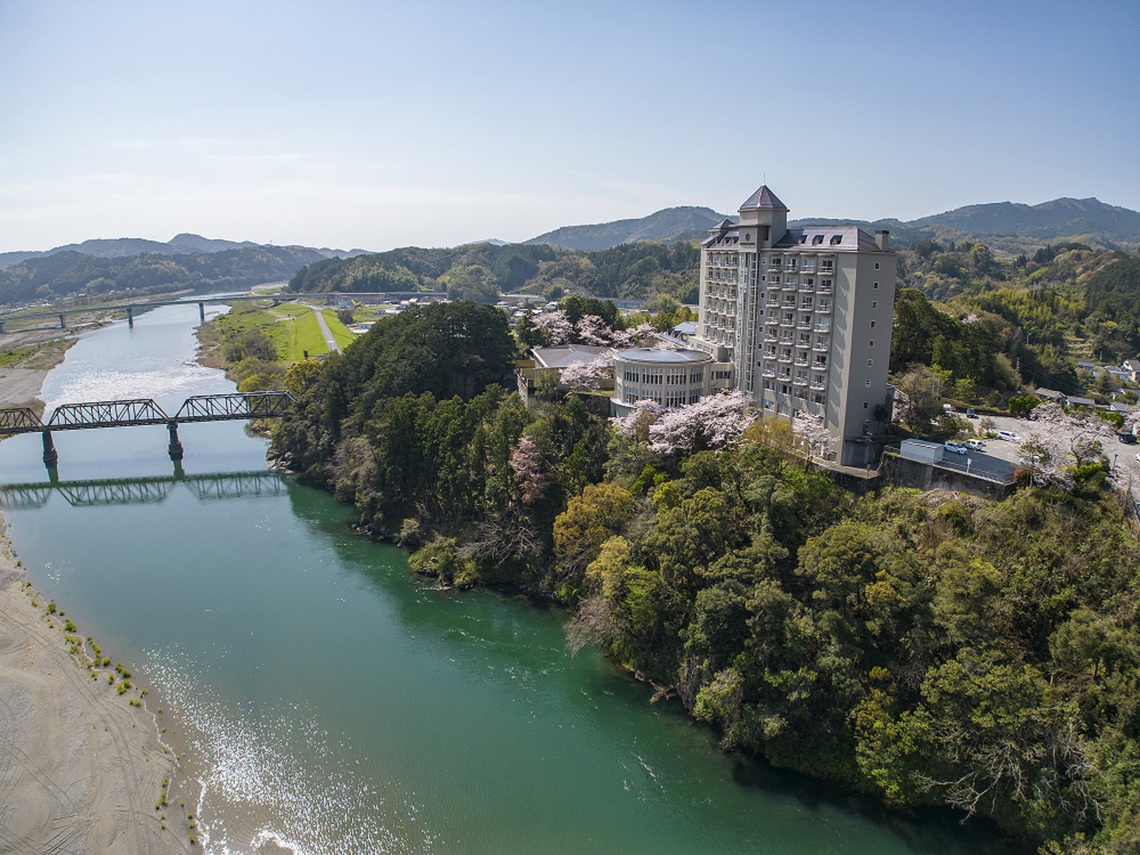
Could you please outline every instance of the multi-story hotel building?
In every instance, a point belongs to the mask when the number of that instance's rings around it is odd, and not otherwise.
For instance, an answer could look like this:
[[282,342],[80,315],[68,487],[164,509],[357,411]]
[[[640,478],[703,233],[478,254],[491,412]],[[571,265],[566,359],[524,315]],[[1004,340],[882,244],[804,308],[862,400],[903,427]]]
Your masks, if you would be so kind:
[[853,226],[828,226],[787,229],[788,208],[764,185],[739,208],[739,222],[721,221],[702,244],[698,331],[687,344],[733,365],[733,386],[747,392],[764,411],[789,418],[804,412],[819,414],[833,439],[833,451],[841,464],[858,466],[872,462],[877,452],[868,437],[882,427],[875,420],[891,402],[887,379],[893,319],[896,261],[885,230],[872,236]]

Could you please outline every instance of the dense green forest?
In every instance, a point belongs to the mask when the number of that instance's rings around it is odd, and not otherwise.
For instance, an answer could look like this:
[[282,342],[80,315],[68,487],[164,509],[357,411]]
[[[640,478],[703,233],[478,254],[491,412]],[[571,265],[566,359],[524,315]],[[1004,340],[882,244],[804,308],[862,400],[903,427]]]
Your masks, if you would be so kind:
[[159,293],[179,288],[208,289],[244,288],[271,281],[288,279],[300,267],[323,257],[315,250],[293,247],[252,246],[210,253],[201,252],[171,255],[147,254],[108,258],[68,251],[28,260],[0,271],[0,305],[68,297],[101,295],[113,292],[136,294]]
[[381,321],[337,358],[296,364],[285,380],[299,404],[274,433],[273,454],[358,509],[364,530],[412,548],[411,567],[456,585],[506,585],[557,600],[572,609],[570,644],[593,644],[722,733],[725,749],[758,752],[778,765],[837,781],[898,807],[942,805],[992,818],[1030,850],[1109,853],[1135,852],[1140,846],[1140,550],[1128,531],[1101,462],[1076,471],[1071,492],[1027,486],[1002,503],[892,489],[857,500],[795,454],[783,423],[760,420],[731,444],[691,431],[686,445],[653,443],[651,417],[616,427],[574,396],[526,407],[508,384],[515,345],[503,314],[491,307],[454,303],[414,309]]
[[1069,243],[1040,248],[1032,255],[1000,260],[985,245],[970,243],[940,245],[932,241],[920,241],[900,256],[900,281],[896,300],[891,369],[897,378],[915,366],[927,366],[939,372],[947,394],[964,403],[982,402],[999,407],[1025,387],[1049,387],[1070,394],[1087,393],[1107,402],[1122,384],[1103,372],[1097,376],[1077,370],[1078,361],[1117,365],[1140,354],[1140,256]]
[[500,293],[520,292],[540,294],[554,300],[566,293],[607,298],[642,300],[663,293],[684,302],[696,303],[699,272],[699,249],[695,243],[680,242],[670,245],[643,240],[589,253],[543,245],[497,245],[486,243],[447,249],[406,248],[344,260],[331,259],[314,263],[297,272],[288,286],[294,291],[391,291],[446,290],[452,298],[494,303]]

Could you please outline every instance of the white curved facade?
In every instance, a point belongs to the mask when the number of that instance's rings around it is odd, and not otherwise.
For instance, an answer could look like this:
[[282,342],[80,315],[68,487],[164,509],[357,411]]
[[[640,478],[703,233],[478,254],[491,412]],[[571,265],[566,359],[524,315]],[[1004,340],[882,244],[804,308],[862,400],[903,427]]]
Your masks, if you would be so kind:
[[[614,356],[615,393],[613,399],[614,409],[619,416],[628,413],[638,401],[652,400],[664,407],[675,407],[694,402],[711,391],[728,385],[728,372],[720,371],[712,356],[704,352],[690,349],[636,348],[617,352]],[[724,373],[724,377],[715,376]]]

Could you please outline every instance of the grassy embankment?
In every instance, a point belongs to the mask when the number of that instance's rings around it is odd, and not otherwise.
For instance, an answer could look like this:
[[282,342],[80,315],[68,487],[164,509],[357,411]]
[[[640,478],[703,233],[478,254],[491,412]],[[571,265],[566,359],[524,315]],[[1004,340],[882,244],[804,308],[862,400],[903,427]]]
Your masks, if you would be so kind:
[[[328,355],[329,350],[312,308],[294,304],[282,304],[268,307],[241,306],[202,325],[198,334],[202,345],[201,362],[216,367],[224,367],[242,390],[279,388],[285,371],[290,365],[304,359],[306,352],[311,359]],[[331,309],[324,309],[322,313],[336,341],[343,348],[355,338]]]

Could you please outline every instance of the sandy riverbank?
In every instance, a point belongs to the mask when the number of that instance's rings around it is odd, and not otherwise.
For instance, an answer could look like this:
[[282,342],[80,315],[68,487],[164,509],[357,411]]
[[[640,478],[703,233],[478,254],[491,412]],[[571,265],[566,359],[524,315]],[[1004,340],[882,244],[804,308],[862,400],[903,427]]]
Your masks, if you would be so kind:
[[[0,852],[33,855],[44,853],[134,855],[190,851],[186,818],[175,804],[156,811],[167,782],[174,783],[175,757],[161,741],[155,717],[141,700],[137,685],[121,694],[107,680],[113,668],[88,669],[90,651],[71,653],[63,615],[49,615],[47,603],[36,597],[18,563],[0,515]],[[28,357],[0,368],[0,406],[31,405],[41,410],[40,391],[49,370],[61,360],[70,342],[47,330],[0,336],[0,346],[10,352],[33,351]]]
[[158,811],[154,806],[162,797],[163,783],[175,775],[175,758],[161,742],[154,715],[143,706],[130,706],[130,698],[139,696],[137,689],[121,695],[107,682],[106,669],[97,669],[93,680],[84,655],[70,653],[62,615],[47,615],[47,604],[30,594],[0,518],[0,851],[15,853],[158,853],[189,851],[185,820],[175,805]]

